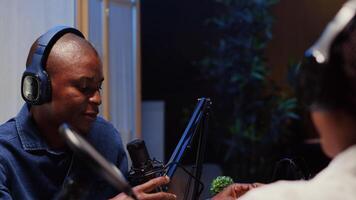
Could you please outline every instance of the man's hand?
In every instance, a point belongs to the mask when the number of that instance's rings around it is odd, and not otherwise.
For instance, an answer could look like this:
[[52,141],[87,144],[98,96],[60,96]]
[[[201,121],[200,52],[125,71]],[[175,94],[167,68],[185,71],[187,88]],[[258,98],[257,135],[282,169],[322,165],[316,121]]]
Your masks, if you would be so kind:
[[240,197],[250,190],[257,187],[264,185],[260,183],[246,184],[235,183],[225,188],[224,190],[213,197],[212,200],[234,200]]
[[[151,191],[155,189],[156,187],[164,185],[169,183],[169,177],[165,176],[163,177],[158,177],[151,180],[143,184],[137,186],[133,188],[134,193],[135,193],[139,200],[174,200],[176,199],[176,195],[169,193],[165,192],[149,193]],[[126,194],[122,193],[121,193],[110,200],[132,200],[132,198],[128,197]]]

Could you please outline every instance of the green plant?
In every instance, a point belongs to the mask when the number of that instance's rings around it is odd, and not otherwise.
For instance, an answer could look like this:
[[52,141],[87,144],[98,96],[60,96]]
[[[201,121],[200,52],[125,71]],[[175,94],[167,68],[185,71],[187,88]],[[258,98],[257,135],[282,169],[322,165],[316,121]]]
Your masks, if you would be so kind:
[[273,18],[270,12],[271,6],[275,4],[277,0],[215,0],[218,8],[218,14],[207,21],[214,31],[217,40],[209,42],[211,53],[201,61],[206,78],[212,81],[216,95],[213,100],[214,102],[217,125],[219,132],[215,132],[221,143],[220,147],[224,153],[223,160],[226,167],[231,167],[233,171],[228,171],[232,176],[240,179],[244,177],[261,177],[272,164],[272,160],[277,157],[280,150],[279,146],[290,142],[293,134],[289,127],[298,116],[295,112],[297,105],[296,98],[279,88],[269,77],[270,68],[266,67],[264,53],[267,43],[272,37]]
[[233,179],[231,177],[225,176],[218,176],[212,181],[210,189],[210,193],[213,195],[214,195],[220,192],[226,187],[234,183]]

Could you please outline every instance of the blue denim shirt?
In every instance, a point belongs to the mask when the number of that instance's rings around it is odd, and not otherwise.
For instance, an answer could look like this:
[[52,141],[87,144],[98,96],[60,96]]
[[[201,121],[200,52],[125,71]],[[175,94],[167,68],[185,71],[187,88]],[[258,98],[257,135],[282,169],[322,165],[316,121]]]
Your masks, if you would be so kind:
[[[77,177],[81,177],[80,180],[85,183],[80,188],[84,195],[83,199],[106,199],[113,196],[118,192],[113,189],[109,185],[86,166],[85,162],[79,161],[69,150],[57,151],[51,150],[40,135],[32,118],[29,112],[29,107],[26,103],[16,117],[11,119],[0,127],[0,199],[17,199],[21,200],[42,199],[52,199],[56,197],[63,188],[67,188],[65,182],[74,177],[75,182]],[[85,138],[109,161],[116,164],[121,171],[126,174],[128,170],[127,158],[122,143],[119,133],[110,123],[99,117],[93,124],[90,132]]]

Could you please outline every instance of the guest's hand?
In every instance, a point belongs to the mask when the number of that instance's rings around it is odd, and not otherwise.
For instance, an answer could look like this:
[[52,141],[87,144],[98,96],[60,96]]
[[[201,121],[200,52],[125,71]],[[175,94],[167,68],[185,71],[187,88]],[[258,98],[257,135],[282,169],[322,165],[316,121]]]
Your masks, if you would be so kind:
[[247,184],[235,183],[225,188],[224,190],[213,197],[212,200],[234,200],[240,197],[250,190],[252,189],[260,186],[264,184],[259,183]]
[[[148,193],[152,191],[157,187],[168,184],[170,180],[169,181],[169,177],[165,176],[163,177],[158,177],[151,180],[143,184],[137,186],[133,188],[133,190],[135,194],[138,198],[140,200],[174,200],[176,199],[176,195],[170,193],[164,192],[150,193]],[[112,200],[133,200],[124,193],[120,193],[120,194],[111,199]]]

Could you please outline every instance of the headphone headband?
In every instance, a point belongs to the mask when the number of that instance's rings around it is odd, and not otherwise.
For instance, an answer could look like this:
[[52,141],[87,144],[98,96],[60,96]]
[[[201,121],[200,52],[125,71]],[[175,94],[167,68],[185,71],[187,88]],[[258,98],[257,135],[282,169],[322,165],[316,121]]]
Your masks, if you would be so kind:
[[329,22],[323,33],[313,46],[308,49],[305,54],[308,58],[309,57],[311,56],[315,58],[316,62],[321,63],[325,63],[329,61],[331,44],[339,34],[341,31],[345,29],[345,28],[355,15],[356,11],[356,0],[350,0],[346,2],[338,12],[331,22]]
[[64,35],[67,33],[72,33],[80,37],[84,38],[84,35],[78,30],[74,28],[66,26],[57,26],[55,27],[54,27],[49,30],[38,39],[38,46],[35,53],[42,55],[41,66],[46,66],[46,62],[50,52],[55,43]]

